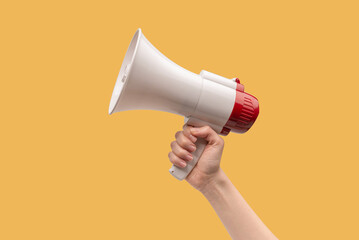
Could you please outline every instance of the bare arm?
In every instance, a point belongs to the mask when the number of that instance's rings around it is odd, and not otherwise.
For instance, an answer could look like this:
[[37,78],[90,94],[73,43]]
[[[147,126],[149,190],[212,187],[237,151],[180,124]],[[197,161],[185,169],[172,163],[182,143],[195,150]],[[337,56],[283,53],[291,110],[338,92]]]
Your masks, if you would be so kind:
[[194,143],[198,137],[205,138],[208,143],[198,163],[186,179],[191,185],[202,193],[210,203],[219,217],[233,240],[245,239],[262,240],[277,239],[264,224],[250,207],[220,167],[220,161],[224,145],[223,139],[215,132],[209,126],[198,128],[187,127],[182,131],[175,133],[176,141],[171,143],[172,152],[169,153],[170,161],[178,167],[184,167],[186,163],[191,160],[191,154],[195,149]]

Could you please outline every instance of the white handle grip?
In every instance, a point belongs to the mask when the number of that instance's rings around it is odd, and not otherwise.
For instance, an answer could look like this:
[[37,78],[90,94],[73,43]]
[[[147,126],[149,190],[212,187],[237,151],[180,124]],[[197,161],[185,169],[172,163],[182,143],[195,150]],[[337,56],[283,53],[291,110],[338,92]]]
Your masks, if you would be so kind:
[[208,142],[205,139],[201,138],[197,138],[197,140],[195,144],[196,145],[196,149],[195,152],[192,153],[193,157],[193,159],[187,163],[186,167],[182,168],[180,168],[174,165],[170,168],[169,172],[176,178],[179,180],[182,180],[186,178],[189,173],[190,173],[197,163],[203,152]]

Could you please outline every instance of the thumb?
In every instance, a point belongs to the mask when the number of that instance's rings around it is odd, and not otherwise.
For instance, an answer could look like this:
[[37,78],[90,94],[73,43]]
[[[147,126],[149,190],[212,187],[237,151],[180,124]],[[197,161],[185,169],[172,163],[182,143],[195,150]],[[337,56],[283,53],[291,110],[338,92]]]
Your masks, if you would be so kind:
[[224,141],[223,140],[212,128],[208,126],[197,128],[199,127],[192,127],[190,130],[192,135],[193,135],[197,137],[203,138],[207,141],[209,145],[217,145],[221,146],[224,145]]

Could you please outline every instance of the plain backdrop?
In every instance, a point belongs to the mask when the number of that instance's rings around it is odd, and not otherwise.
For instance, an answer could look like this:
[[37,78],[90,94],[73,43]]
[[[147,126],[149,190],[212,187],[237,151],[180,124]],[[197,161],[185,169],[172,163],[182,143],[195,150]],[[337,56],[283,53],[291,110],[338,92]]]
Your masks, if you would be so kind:
[[181,130],[183,118],[172,114],[152,111],[130,111],[108,116],[108,106],[117,75],[131,38],[138,27],[157,49],[179,65],[196,73],[204,69],[229,78],[239,77],[248,92],[258,97],[260,104],[260,114],[252,129],[244,135],[231,134],[225,138],[225,149],[222,161],[222,168],[267,226],[281,239],[358,239],[358,182],[359,85],[358,62],[358,1],[111,1],[3,1],[0,5],[0,102],[1,106],[0,131],[0,239],[231,239],[205,198],[186,183],[175,180],[168,172],[170,165],[167,156],[176,131]]

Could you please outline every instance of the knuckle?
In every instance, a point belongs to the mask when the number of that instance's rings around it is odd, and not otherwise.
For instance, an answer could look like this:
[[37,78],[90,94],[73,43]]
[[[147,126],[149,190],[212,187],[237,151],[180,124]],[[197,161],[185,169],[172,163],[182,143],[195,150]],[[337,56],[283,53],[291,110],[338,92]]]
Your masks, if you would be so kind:
[[183,139],[181,143],[179,144],[181,148],[182,147],[183,148],[186,153],[188,151],[186,150],[191,150],[191,146],[194,144],[189,140],[187,139]]
[[180,149],[178,153],[178,156],[182,158],[185,156],[186,156],[187,153],[186,150],[182,149]]
[[172,162],[173,164],[175,157],[174,159],[174,155],[171,151],[168,155],[170,162]]
[[194,145],[190,139],[186,138],[185,142],[185,146],[187,146],[187,147],[191,145]]
[[190,130],[191,128],[192,127],[188,126],[184,129],[183,133],[184,131],[184,135],[188,136],[190,134]]
[[174,165],[178,166],[180,162],[179,158],[176,157],[171,160],[171,161]]
[[175,134],[175,138],[176,138],[180,135],[181,131],[177,131]]
[[211,129],[208,125],[204,127],[204,130],[207,132],[211,130]]
[[173,150],[174,154],[178,156],[182,156],[183,154],[183,149],[179,147],[174,149]]
[[184,146],[186,142],[185,138],[182,136],[177,139],[178,143],[180,146]]
[[170,152],[169,154],[169,158],[170,162],[174,164],[177,160],[176,155],[174,153]]

